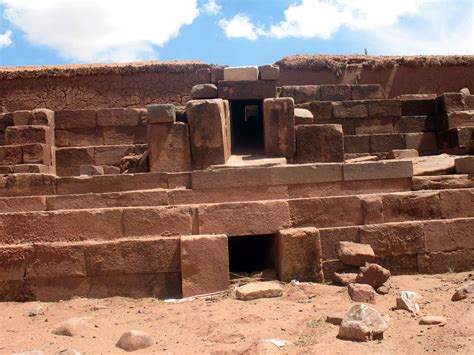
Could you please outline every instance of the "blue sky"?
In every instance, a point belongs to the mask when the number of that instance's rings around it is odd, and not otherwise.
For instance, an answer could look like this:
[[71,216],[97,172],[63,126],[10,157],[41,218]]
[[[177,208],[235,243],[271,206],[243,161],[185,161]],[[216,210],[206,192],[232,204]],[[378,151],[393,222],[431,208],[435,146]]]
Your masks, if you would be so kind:
[[211,63],[234,65],[243,65],[271,63],[287,55],[301,53],[336,54],[363,54],[366,48],[371,55],[474,54],[474,0],[170,0],[0,0],[0,66],[105,62],[123,62],[143,60],[167,60],[196,59]]

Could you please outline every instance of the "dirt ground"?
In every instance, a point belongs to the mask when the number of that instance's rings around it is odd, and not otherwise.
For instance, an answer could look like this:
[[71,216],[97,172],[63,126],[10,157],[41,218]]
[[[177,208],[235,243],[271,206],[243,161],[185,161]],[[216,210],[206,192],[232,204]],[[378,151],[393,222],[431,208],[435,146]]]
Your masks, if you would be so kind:
[[[10,353],[15,351],[38,350],[53,354],[66,348],[73,348],[84,354],[99,354],[124,353],[114,345],[122,333],[130,329],[145,331],[153,337],[155,345],[135,353],[242,353],[264,339],[276,338],[286,340],[291,343],[281,348],[281,353],[332,353],[336,354],[359,353],[396,353],[415,354],[436,352],[445,354],[460,353],[474,353],[474,297],[457,302],[449,301],[456,288],[466,280],[474,278],[473,274],[465,273],[439,275],[396,276],[391,278],[394,287],[388,295],[378,297],[375,308],[391,318],[389,329],[385,332],[383,341],[360,343],[336,339],[338,327],[325,322],[326,314],[335,311],[347,311],[353,303],[349,298],[345,287],[319,284],[285,284],[283,298],[261,299],[247,302],[235,300],[229,295],[172,303],[151,299],[110,298],[97,300],[91,299],[77,299],[55,303],[0,303],[0,353]],[[80,337],[67,337],[54,335],[50,332],[60,322],[71,317],[92,317]],[[397,294],[404,290],[416,291],[424,298],[420,301],[421,314],[415,317],[405,311],[392,309]],[[441,315],[449,318],[445,327],[418,325],[419,318],[425,315]],[[27,314],[40,305],[44,313],[32,317]]]

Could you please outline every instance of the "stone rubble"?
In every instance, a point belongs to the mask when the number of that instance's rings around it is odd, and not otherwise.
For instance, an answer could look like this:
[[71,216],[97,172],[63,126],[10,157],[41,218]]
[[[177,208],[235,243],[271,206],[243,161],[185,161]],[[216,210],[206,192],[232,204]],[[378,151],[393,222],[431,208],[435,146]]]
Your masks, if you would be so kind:
[[391,275],[390,271],[377,264],[371,263],[367,263],[365,266],[361,267],[358,276],[357,274],[356,282],[358,283],[371,285],[375,289],[381,286],[388,280]]
[[344,318],[339,328],[338,337],[342,339],[361,341],[368,341],[372,340],[383,339],[383,334],[388,328],[388,321],[382,317],[378,311],[371,307],[364,304],[357,304],[350,309]]
[[365,284],[351,283],[348,287],[348,293],[352,300],[356,302],[368,303],[375,304],[376,302],[376,293],[372,286]]
[[421,310],[417,302],[419,298],[418,294],[414,292],[410,291],[402,291],[396,299],[396,308],[406,310],[414,314],[419,314],[417,313]]
[[474,281],[471,281],[466,283],[457,289],[453,295],[451,299],[453,301],[459,301],[465,299],[470,295],[474,295]]

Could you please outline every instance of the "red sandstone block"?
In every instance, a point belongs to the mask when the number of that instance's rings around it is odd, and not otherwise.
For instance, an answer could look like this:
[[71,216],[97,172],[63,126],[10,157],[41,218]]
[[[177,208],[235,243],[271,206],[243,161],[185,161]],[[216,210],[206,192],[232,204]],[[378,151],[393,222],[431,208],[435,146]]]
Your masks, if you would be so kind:
[[362,118],[368,116],[368,106],[367,101],[344,101],[340,102],[333,102],[333,113],[335,118]]
[[425,274],[432,274],[452,272],[472,271],[474,267],[474,249],[461,249],[456,251],[446,252],[435,252],[420,254],[418,256],[418,272]]
[[401,133],[412,133],[429,132],[436,131],[436,125],[435,116],[402,116],[402,117],[394,119],[394,132]]
[[278,230],[290,227],[290,215],[287,201],[262,201],[260,202],[230,203],[204,205],[198,206],[199,234],[212,234],[225,233],[229,236],[238,236],[276,233]]
[[301,164],[305,163],[322,162],[340,162],[344,161],[344,140],[342,128],[340,125],[331,125],[305,125],[297,126],[295,130],[296,136],[296,161]]
[[351,89],[350,85],[321,85],[321,101],[338,101],[351,100]]
[[345,135],[344,138],[344,153],[365,153],[370,152],[370,135]]
[[452,190],[448,190],[440,191],[439,194],[441,209],[441,218],[446,219],[452,218],[467,217],[474,217],[474,208],[471,207],[474,206],[474,189],[470,188],[471,189],[467,189]]
[[228,290],[229,284],[229,263],[228,242],[227,235],[203,235],[181,236],[181,264],[182,286],[183,297],[188,297]]
[[281,89],[280,97],[289,97],[293,98],[296,104],[305,103],[316,101],[321,101],[321,91],[319,85],[298,85],[296,86],[282,86]]
[[370,136],[370,142],[371,152],[388,152],[392,150],[401,149],[405,149],[406,145],[405,136],[402,134],[378,134]]
[[402,255],[388,256],[381,258],[376,257],[375,262],[376,263],[389,270],[392,275],[410,274],[414,274],[418,273],[418,262],[419,254],[405,254],[407,255]]
[[303,108],[308,108],[313,114],[313,116],[316,123],[318,119],[331,119],[333,114],[332,103],[331,101],[323,101],[319,102],[315,101],[317,102],[310,102],[309,107],[305,107]]
[[474,127],[474,110],[469,111],[456,111],[448,113],[447,117],[445,117],[445,121],[442,124],[443,128],[448,129],[459,127],[464,127],[468,126],[470,127]]
[[165,236],[172,235],[190,235],[193,231],[193,213],[191,207],[175,207],[164,206],[160,207],[126,208],[123,213],[123,222],[124,234],[126,237],[133,236],[156,235],[161,235]]
[[385,223],[390,222],[400,222],[412,220],[425,220],[442,218],[441,200],[438,192],[426,191],[422,191],[417,193],[409,192],[405,193],[381,195],[383,215],[383,220]]
[[393,117],[378,117],[376,118],[362,118],[354,120],[354,133],[346,133],[346,129],[344,134],[354,134],[359,135],[368,134],[372,134],[393,133]]
[[39,164],[50,165],[52,164],[51,149],[50,145],[40,144],[27,144],[22,146],[23,156],[23,163],[32,164]]
[[28,245],[21,246],[0,246],[0,281],[20,280],[24,279],[29,261],[33,252],[32,246]]
[[135,126],[139,125],[140,117],[143,113],[139,109],[129,108],[112,108],[108,109],[103,109],[97,110],[97,123],[99,127],[122,126]]
[[84,255],[85,245],[81,243],[77,244],[69,243],[39,243],[34,246],[34,251],[27,265],[26,276],[26,280],[43,279],[49,279],[67,277],[86,277],[85,259]]
[[5,131],[6,142],[10,145],[20,145],[32,143],[40,143],[50,145],[54,145],[54,133],[52,129],[48,127],[44,126],[12,126],[7,128]]
[[43,125],[48,126],[54,129],[55,125],[55,112],[47,109],[39,108],[40,109],[35,109],[31,111],[31,116],[27,124],[30,125]]
[[71,129],[67,131],[68,146],[75,147],[82,147],[100,145],[104,144],[102,132],[102,128],[98,127],[93,128],[77,128]]
[[152,237],[154,238],[127,239],[88,245],[85,251],[85,256],[87,272],[87,276],[98,276],[132,274],[151,274],[165,272],[180,272],[180,242],[179,237]]
[[57,147],[67,147],[70,145],[69,143],[69,139],[68,135],[70,133],[66,130],[55,130],[55,143]]
[[256,80],[254,81],[222,81],[218,83],[218,97],[227,100],[261,100],[267,98],[272,98],[276,97],[276,80]]
[[90,164],[90,166],[94,164],[94,147],[84,147],[82,148],[60,148],[56,149],[56,159],[58,167],[77,166]]
[[29,125],[29,123],[28,123],[32,118],[32,112],[29,110],[19,110],[11,113],[11,116],[13,120],[13,125],[18,126],[22,126]]
[[406,149],[415,149],[421,152],[432,152],[436,153],[437,149],[437,139],[435,133],[410,133],[405,135],[406,143]]
[[51,170],[52,167],[47,165],[39,164],[20,164],[14,166],[14,173],[37,173],[46,174],[53,173],[55,172]]
[[309,227],[307,228],[300,228],[280,230],[278,234],[278,263],[277,267],[279,279],[286,282],[294,280],[303,281],[320,282],[323,280],[322,267],[320,234],[316,228]]
[[199,84],[203,84],[210,83],[211,81],[211,69],[209,68],[202,68],[196,70],[196,82]]
[[121,160],[124,156],[137,153],[141,150],[139,146],[131,145],[111,145],[107,146],[99,146],[95,147],[95,157],[93,165],[120,165]]
[[319,229],[320,237],[321,248],[322,252],[321,256],[323,260],[335,260],[339,258],[338,254],[339,244],[340,241],[348,241],[356,243],[360,242],[359,241],[359,226],[350,226],[348,227],[326,228]]
[[471,232],[474,225],[474,218],[468,218],[466,219],[459,219],[436,221],[429,221],[424,223],[425,245],[425,252],[439,252],[454,251],[460,249],[474,249],[474,234]]
[[378,258],[383,258],[396,255],[417,254],[424,252],[425,248],[425,239],[423,230],[424,226],[422,222],[408,222],[406,223],[394,223],[367,225],[360,227],[360,243],[366,244],[370,244]]
[[373,100],[369,101],[369,116],[376,117],[394,117],[401,116],[401,104],[400,100],[395,100]]
[[10,145],[6,146],[0,146],[0,165],[10,165],[21,164],[22,162],[22,146],[20,145]]
[[12,174],[14,166],[10,165],[0,165],[0,175]]
[[461,111],[465,109],[465,96],[461,93],[444,93],[436,98],[438,109],[438,113],[446,112]]
[[147,126],[136,126],[134,127],[105,127],[102,129],[103,141],[105,145],[131,144],[147,144]]
[[92,128],[97,127],[97,110],[63,110],[61,111],[55,111],[55,125],[56,129],[62,129],[85,128]]
[[191,155],[188,125],[180,122],[173,124],[153,124],[148,126],[148,155],[150,171],[176,172],[183,171],[191,171]]
[[22,174],[20,175],[10,175],[3,177],[0,176],[0,196],[24,196],[47,195],[56,194],[56,177],[52,175],[38,174]]
[[411,99],[407,100],[401,100],[401,112],[403,116],[413,116],[428,115],[432,115],[436,114],[436,100],[432,99]]
[[356,100],[379,99],[385,99],[385,94],[384,90],[381,85],[375,84],[367,84],[361,85],[351,85],[352,100]]
[[331,197],[304,199],[289,200],[289,205],[292,224],[293,227],[307,227],[314,226],[320,228],[357,225],[362,224],[363,219],[362,208],[362,200],[357,196],[342,196],[338,197]]
[[294,102],[292,98],[276,98],[274,99],[265,99],[263,104],[264,116],[264,130],[265,152],[266,155],[272,157],[285,157],[290,161],[292,161],[295,151],[295,135]]
[[37,211],[44,211],[47,209],[46,202],[46,198],[43,196],[39,196],[33,197],[29,196],[27,197],[6,197],[0,198],[0,213],[22,212]]
[[413,176],[413,165],[411,161],[378,161],[376,162],[352,163],[347,163],[343,165],[344,180],[350,181],[351,180],[362,180],[383,179],[406,178]]

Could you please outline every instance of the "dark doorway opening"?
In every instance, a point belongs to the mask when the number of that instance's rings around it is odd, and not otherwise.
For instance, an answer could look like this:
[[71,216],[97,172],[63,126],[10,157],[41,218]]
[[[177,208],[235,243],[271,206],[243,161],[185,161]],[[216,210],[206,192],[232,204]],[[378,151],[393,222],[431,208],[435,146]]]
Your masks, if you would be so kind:
[[231,274],[243,275],[244,274],[252,275],[259,272],[265,271],[265,275],[274,274],[276,278],[275,268],[276,248],[276,239],[275,235],[254,235],[250,236],[228,237],[229,257],[229,266]]
[[231,116],[231,135],[232,145],[231,147],[233,155],[264,155],[264,138],[263,115],[263,100],[230,100]]

